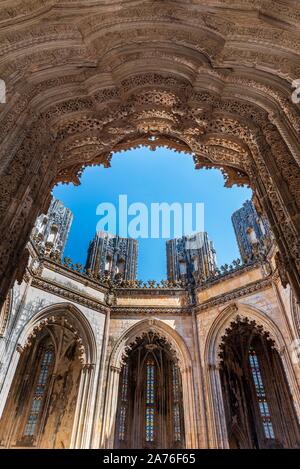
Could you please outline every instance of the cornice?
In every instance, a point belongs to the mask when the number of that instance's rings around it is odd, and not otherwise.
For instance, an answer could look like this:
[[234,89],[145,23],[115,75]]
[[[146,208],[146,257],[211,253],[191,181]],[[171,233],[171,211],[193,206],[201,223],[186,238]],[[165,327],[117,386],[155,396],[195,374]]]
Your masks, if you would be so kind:
[[231,301],[248,295],[261,290],[268,288],[272,286],[273,279],[272,275],[268,277],[251,283],[244,287],[235,289],[228,293],[220,295],[208,300],[201,304],[194,307],[197,314],[208,309]]
[[105,314],[110,311],[108,307],[102,303],[91,299],[87,296],[71,289],[67,287],[63,287],[52,280],[51,282],[39,277],[33,277],[31,285],[35,287],[63,298],[77,303],[87,307]]
[[[110,311],[111,317],[120,317],[132,315],[138,316],[161,315],[190,316],[194,312],[197,314],[211,308],[271,287],[275,279],[273,275],[250,284],[244,287],[236,289],[228,293],[217,296],[201,304],[178,307],[139,305],[135,306],[116,306],[114,305],[110,308],[102,303],[92,299],[71,289],[60,285],[53,281],[49,281],[39,277],[32,277],[32,286],[77,303],[105,314]],[[161,292],[154,290],[142,290],[137,292],[144,295],[146,291],[151,295],[156,295]],[[167,295],[169,292],[163,292]]]
[[131,297],[136,296],[140,297],[141,296],[167,296],[186,295],[188,291],[184,288],[176,288],[178,289],[170,288],[160,288],[154,287],[156,288],[115,288],[116,296],[119,297],[129,296]]
[[77,281],[102,293],[106,294],[109,288],[102,285],[94,280],[79,272],[73,270],[48,258],[41,258],[44,267],[49,269],[54,272],[59,273],[70,279]]
[[148,307],[140,306],[113,306],[111,309],[111,316],[116,317],[124,315],[156,315],[154,314],[163,315],[168,315],[189,316],[194,312],[197,314],[210,308],[242,297],[261,290],[271,287],[272,283],[274,280],[273,275],[267,278],[261,279],[246,286],[247,287],[238,288],[228,293],[217,296],[201,304],[182,307],[164,307],[146,306]]
[[136,317],[145,316],[165,315],[186,316],[191,316],[192,312],[192,307],[172,307],[150,306],[113,306],[111,309],[111,317],[114,318],[126,316],[138,316]]

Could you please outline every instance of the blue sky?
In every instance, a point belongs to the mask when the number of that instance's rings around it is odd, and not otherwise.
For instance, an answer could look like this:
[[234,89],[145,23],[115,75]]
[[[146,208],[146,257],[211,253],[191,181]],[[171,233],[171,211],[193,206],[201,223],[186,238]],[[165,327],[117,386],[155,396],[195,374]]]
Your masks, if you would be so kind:
[[[118,199],[120,194],[128,194],[128,205],[135,202],[141,202],[147,205],[150,213],[150,204],[154,202],[204,203],[204,228],[216,248],[218,265],[229,263],[234,259],[240,257],[231,221],[231,216],[234,211],[242,206],[243,202],[252,197],[251,189],[234,187],[230,189],[224,187],[224,180],[220,170],[195,170],[192,156],[162,148],[152,151],[146,148],[142,148],[114,154],[112,160],[110,168],[96,167],[86,168],[81,178],[81,185],[77,187],[73,185],[58,185],[53,190],[53,195],[62,201],[73,213],[74,219],[64,255],[72,258],[73,262],[85,263],[88,243],[94,236],[100,216],[96,214],[96,209],[99,204],[105,202],[112,202],[118,209]],[[138,278],[143,280],[152,279],[159,280],[166,277],[166,256],[165,245],[166,239],[150,239],[139,239]],[[129,216],[127,220],[134,218]]]

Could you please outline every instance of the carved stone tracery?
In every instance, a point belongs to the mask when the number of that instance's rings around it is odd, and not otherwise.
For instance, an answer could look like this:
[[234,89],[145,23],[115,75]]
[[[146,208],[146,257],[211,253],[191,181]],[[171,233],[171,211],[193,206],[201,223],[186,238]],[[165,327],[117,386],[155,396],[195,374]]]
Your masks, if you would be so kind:
[[[285,349],[276,349],[275,342],[264,328],[253,320],[237,317],[226,330],[220,345],[220,374],[225,405],[225,412],[230,448],[275,448],[298,447],[299,443],[299,426],[289,388],[280,357],[285,354]],[[266,413],[261,411],[263,404],[268,409]],[[289,425],[285,424],[285,418],[289,414]]]
[[[152,148],[161,145],[192,153],[197,168],[222,168],[228,188],[234,183],[251,185],[269,219],[285,263],[289,281],[297,292],[300,286],[299,205],[300,154],[297,141],[300,125],[300,113],[291,100],[291,80],[300,76],[299,57],[299,28],[295,28],[300,18],[299,7],[260,0],[248,0],[243,13],[229,8],[230,2],[219,1],[220,10],[213,1],[208,13],[203,7],[206,3],[188,6],[181,2],[139,2],[120,7],[117,1],[109,8],[104,5],[77,5],[80,14],[74,13],[70,18],[69,1],[56,10],[57,2],[40,2],[36,0],[11,9],[0,8],[0,23],[7,25],[0,36],[6,58],[0,63],[0,76],[6,80],[8,104],[1,109],[2,143],[0,147],[0,210],[2,299],[16,272],[16,267],[35,218],[47,204],[51,187],[58,182],[78,182],[84,166],[99,164],[109,166],[113,152],[144,144]],[[16,27],[13,18],[17,18],[22,11],[23,23]],[[292,33],[282,27],[281,18],[291,25]],[[273,22],[265,15],[269,7],[272,11]]]

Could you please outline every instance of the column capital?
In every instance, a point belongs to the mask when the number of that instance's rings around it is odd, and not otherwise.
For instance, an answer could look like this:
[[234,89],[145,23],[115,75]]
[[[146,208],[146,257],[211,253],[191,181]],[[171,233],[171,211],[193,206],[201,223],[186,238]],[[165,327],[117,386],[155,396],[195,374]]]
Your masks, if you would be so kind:
[[110,367],[111,371],[112,371],[119,374],[121,373],[121,368],[120,368],[116,366],[111,365]]

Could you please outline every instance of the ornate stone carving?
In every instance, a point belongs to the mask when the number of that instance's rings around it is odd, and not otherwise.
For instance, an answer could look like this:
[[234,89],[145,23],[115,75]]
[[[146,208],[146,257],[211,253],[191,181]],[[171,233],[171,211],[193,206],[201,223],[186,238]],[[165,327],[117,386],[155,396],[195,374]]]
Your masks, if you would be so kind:
[[[0,122],[2,129],[0,152],[0,189],[1,243],[0,247],[1,295],[3,300],[16,272],[16,267],[35,219],[42,210],[53,184],[60,181],[79,183],[82,169],[88,165],[101,164],[109,166],[112,153],[139,144],[151,145],[163,143],[179,150],[193,152],[197,168],[222,167],[227,186],[249,184],[256,192],[270,221],[282,254],[290,265],[289,281],[297,292],[300,286],[300,255],[299,232],[300,187],[299,150],[297,143],[300,118],[299,110],[291,102],[291,79],[300,77],[298,24],[300,16],[299,7],[262,0],[246,0],[242,7],[238,1],[220,0],[219,5],[212,1],[208,12],[203,8],[207,1],[188,6],[181,2],[146,2],[128,5],[115,3],[112,7],[78,4],[78,10],[72,13],[67,4],[60,7],[64,14],[56,16],[56,1],[48,2],[33,0],[10,8],[0,6],[0,24],[5,25],[0,36],[5,59],[0,64],[0,76],[6,78],[8,103],[0,109]],[[22,18],[17,29],[14,22],[20,14]],[[281,26],[282,17],[290,31]],[[238,10],[232,9],[231,4],[240,6]],[[267,14],[272,9],[272,22]]]
[[275,256],[275,259],[276,267],[278,271],[281,282],[283,287],[286,288],[289,282],[287,274],[287,272],[289,269],[288,265],[284,262],[280,253],[278,251]]
[[9,315],[11,307],[12,299],[12,291],[10,291],[0,311],[0,337],[2,337],[6,329],[9,319]]

